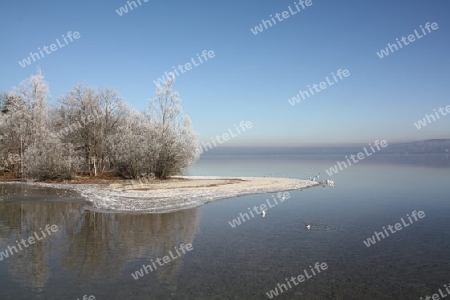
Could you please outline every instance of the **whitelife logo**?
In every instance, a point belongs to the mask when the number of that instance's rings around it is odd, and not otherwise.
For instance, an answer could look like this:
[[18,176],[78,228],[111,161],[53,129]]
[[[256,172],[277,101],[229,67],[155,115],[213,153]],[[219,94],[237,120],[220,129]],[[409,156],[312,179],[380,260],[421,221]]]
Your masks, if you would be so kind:
[[[435,122],[437,117],[438,121],[440,118],[439,114],[437,112],[435,108],[434,110],[435,116],[426,114],[424,118],[415,123],[414,124],[417,129],[420,129],[427,126],[427,120],[429,125],[431,122]],[[442,116],[446,116],[449,112],[450,114],[450,105],[448,105],[445,107],[446,113],[444,112],[444,108],[440,107],[438,110],[441,114]],[[436,115],[436,119],[435,117]]]
[[[189,243],[190,244],[181,244],[179,248],[174,247],[175,250],[178,255],[179,256],[174,256],[171,249],[169,252],[170,256],[165,256],[161,259],[161,258],[159,258],[155,259],[159,266],[162,266],[182,256],[181,255],[179,251],[179,250],[183,252],[183,254],[186,254],[186,251],[190,251],[193,250],[193,246]],[[152,258],[151,260],[152,265],[147,265],[143,264],[141,269],[131,274],[132,277],[136,280],[137,280],[141,277],[143,277],[147,274],[149,274],[148,269],[151,273],[153,270],[157,270],[157,267]],[[164,262],[162,263],[161,264],[161,260]]]
[[[231,227],[234,228],[240,225],[246,221],[245,216],[249,222],[250,218],[251,219],[249,215],[246,213],[240,213],[238,217],[229,222],[228,222]],[[277,197],[280,202],[281,203],[290,198],[290,193],[288,192],[278,192]],[[262,212],[267,210],[267,207],[264,203],[259,206],[259,209],[262,211],[258,211],[258,207],[256,206],[253,207],[253,212],[254,210],[256,214],[262,214]],[[273,194],[272,198],[274,202],[272,206],[271,203],[268,198],[267,200],[266,198],[266,203],[268,204],[268,208],[270,208],[274,207],[280,203],[277,200]],[[252,211],[252,209],[248,208],[250,215],[251,215],[253,219],[255,216]]]
[[432,296],[428,296],[428,294],[425,298],[421,297],[419,298],[422,300],[438,300],[442,299],[450,295],[449,285],[448,287],[445,283],[444,285],[445,289],[449,294],[446,294],[442,292],[441,288],[438,289],[439,293],[440,294],[433,294]]
[[[418,40],[419,39],[427,35],[427,34],[424,28],[420,25],[421,30],[424,35],[420,35],[417,31],[418,30],[414,30],[415,36],[414,34],[410,34],[406,39],[406,37],[402,36],[401,41],[402,41],[404,46],[408,45],[416,40],[416,36]],[[389,51],[390,50],[392,54],[394,51],[398,51],[399,49],[395,43],[393,44],[388,43],[386,48],[381,50],[379,51],[381,52],[376,52],[376,53],[380,58],[381,59],[390,54]],[[432,30],[436,30],[439,28],[437,23],[435,22],[432,23],[428,22],[425,25],[426,30],[427,28],[428,33],[431,33],[430,27]],[[402,43],[398,40],[400,39],[396,38],[397,43],[400,48],[402,48]],[[409,43],[405,40],[408,39]]]
[[[116,10],[116,13],[120,16],[121,16],[129,12],[128,9],[129,6],[131,12],[135,7],[136,8],[138,8],[138,6],[135,1],[127,1],[127,5],[123,6]],[[141,0],[138,0],[137,1],[139,4],[139,6],[142,6]],[[142,0],[145,3],[149,1],[150,0]],[[134,5],[134,8],[133,7],[132,5]]]
[[[368,247],[375,244],[378,241],[376,240],[381,241],[380,236],[383,240],[384,239],[390,235],[384,225],[382,228],[383,228],[385,235],[381,232],[377,232],[375,231],[373,236],[362,242]],[[413,224],[413,220],[410,218],[413,217],[415,221],[416,221],[420,220],[416,217],[418,217],[421,219],[425,217],[425,215],[424,211],[420,211],[418,212],[414,211],[411,213],[411,217],[408,213],[407,215],[408,219],[409,219],[410,223],[406,223],[404,219],[400,218],[402,223],[405,228]],[[395,233],[398,231],[402,230],[403,228],[401,223],[396,223],[394,226],[390,225],[387,226],[391,234]],[[395,230],[392,229],[395,227]]]
[[[22,245],[26,248],[30,246],[31,245],[36,243],[36,239],[38,241],[42,240],[47,237],[47,236],[42,228],[40,228],[41,232],[41,236],[36,232],[34,232],[34,236],[35,237],[31,236],[26,239],[21,239],[21,241],[16,241],[17,245],[21,251],[22,249],[23,251]],[[0,261],[3,261],[3,259],[8,258],[10,253],[11,257],[14,253],[13,252],[17,253],[20,251],[15,247],[17,246],[8,246],[6,250],[2,252],[0,252]],[[51,226],[47,224],[45,227],[45,230],[49,236],[53,233],[57,232],[59,230],[58,229],[57,225],[51,225]]]
[[[216,143],[216,141],[220,144],[222,144],[229,140],[229,139],[237,136],[242,133],[240,132],[245,132],[247,128],[247,130],[252,128],[253,126],[252,122],[248,121],[244,122],[245,121],[241,121],[238,127],[235,123],[234,126],[237,134],[233,134],[233,132],[231,128],[228,129],[228,133],[224,133],[220,136],[218,135],[217,134],[215,138],[211,137],[210,138],[213,144],[212,146],[210,142],[203,142],[196,150],[198,154],[202,154],[218,146]],[[239,126],[242,129],[240,131]]]
[[[306,275],[299,275],[296,277],[291,277],[290,279],[286,278],[286,284],[282,284],[278,283],[276,288],[267,292],[266,291],[266,295],[271,299],[280,294],[284,292],[283,287],[287,292],[289,288],[292,288],[291,283],[292,282],[295,286],[313,277],[321,273],[321,270],[324,271],[328,269],[328,265],[324,262],[320,264],[317,261],[314,267],[310,266],[310,271],[312,275],[308,274],[308,272],[306,269],[302,272]],[[316,270],[317,272],[318,274],[316,274]]]
[[[293,107],[296,103],[300,103],[303,98],[303,100],[304,100],[314,95],[314,90],[317,94],[318,93],[333,85],[338,82],[337,76],[339,77],[341,81],[345,78],[351,75],[347,68],[341,72],[341,69],[340,69],[336,71],[336,76],[332,71],[332,77],[333,75],[334,82],[330,81],[330,80],[327,75],[326,78],[326,83],[325,81],[321,82],[318,84],[314,83],[312,86],[308,85],[309,92],[300,90],[298,94],[290,99],[288,99],[288,101]],[[302,98],[300,100],[300,95]],[[320,87],[320,89],[317,88]]]
[[[279,22],[280,22],[300,12],[313,4],[312,0],[308,0],[304,1],[303,0],[299,0],[298,2],[299,3],[295,2],[294,3],[296,10],[291,8],[291,6],[288,6],[289,11],[284,11],[280,14],[281,13],[276,13],[275,16]],[[269,20],[264,20],[263,18],[262,23],[249,30],[255,35],[264,31],[264,29],[267,29],[277,24],[275,19],[271,14],[270,16],[272,22]],[[299,6],[299,4],[302,8],[301,10]]]
[[[95,296],[91,295],[90,296],[84,295],[82,299],[80,300],[95,300],[96,299]],[[77,298],[77,300],[79,300],[81,299]]]
[[[365,156],[363,152],[359,152],[356,156],[352,154],[351,156],[350,154],[350,160],[346,155],[345,158],[347,159],[347,163],[348,163],[350,167],[352,165],[350,161],[351,158],[353,162],[353,163],[357,163],[362,160],[367,156],[370,156],[376,152],[371,143],[369,143],[370,149],[371,147],[372,152],[370,154],[367,150],[366,147],[363,148],[366,155],[366,156]],[[328,169],[329,170],[325,170],[328,175],[331,176],[338,173],[339,172],[338,168],[338,166],[342,172],[343,168],[342,167],[348,168],[347,164],[343,161],[341,162],[337,161],[337,165]],[[374,146],[379,150],[377,151],[381,151],[380,144],[382,148],[384,148],[388,146],[388,144],[386,140],[382,140],[382,141],[377,140],[374,142]],[[354,158],[357,157],[358,159]]]
[[[65,43],[66,44],[62,44],[59,39],[58,37],[56,40],[57,44],[51,44],[48,48],[45,44],[42,50],[39,46],[38,48],[38,52],[40,53],[36,53],[30,52],[29,56],[21,61],[18,62],[21,67],[23,68],[31,64],[31,59],[34,62],[44,57],[43,49],[47,55],[58,50],[59,49],[64,47],[69,44],[69,43],[63,33],[62,37]],[[77,31],[74,32],[70,31],[67,34],[67,38],[72,42],[75,40],[79,39],[81,37],[79,32]],[[58,45],[59,47],[56,46]]]
[[[159,87],[170,78],[174,79],[185,73],[195,67],[199,66],[205,62],[207,62],[209,57],[211,59],[215,57],[215,54],[213,50],[208,51],[204,50],[203,50],[202,54],[197,53],[197,58],[199,63],[195,63],[198,62],[193,58],[191,58],[192,65],[189,61],[183,65],[179,64],[178,67],[173,66],[173,72],[165,72],[164,75],[157,79],[153,81],[157,87]],[[178,74],[178,70],[182,73],[180,74],[179,72]]]

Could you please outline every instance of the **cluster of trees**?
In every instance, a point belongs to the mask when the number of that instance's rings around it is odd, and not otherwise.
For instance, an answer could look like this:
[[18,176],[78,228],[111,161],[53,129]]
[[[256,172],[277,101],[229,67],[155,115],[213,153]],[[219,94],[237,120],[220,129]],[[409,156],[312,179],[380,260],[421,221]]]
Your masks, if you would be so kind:
[[87,174],[91,176],[98,176],[106,172],[113,173],[128,178],[137,178],[144,174],[153,174],[159,178],[165,178],[178,173],[195,161],[199,156],[197,135],[193,132],[189,117],[183,113],[178,93],[172,90],[174,79],[170,78],[162,86],[157,88],[155,98],[149,100],[147,111],[141,112],[134,109],[124,102],[119,94],[113,88],[96,88],[80,84],[75,86],[54,105],[49,105],[49,89],[42,73],[39,69],[36,74],[25,80],[11,92],[0,93],[0,159],[0,174],[8,172],[18,178],[45,180],[67,180],[78,174]]

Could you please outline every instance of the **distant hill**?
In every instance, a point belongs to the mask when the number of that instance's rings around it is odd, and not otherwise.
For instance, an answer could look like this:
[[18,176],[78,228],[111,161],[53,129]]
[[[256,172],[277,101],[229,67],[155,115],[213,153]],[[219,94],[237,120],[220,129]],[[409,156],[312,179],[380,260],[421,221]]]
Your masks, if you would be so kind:
[[385,151],[391,153],[398,153],[421,154],[427,154],[450,153],[450,139],[434,139],[430,140],[420,141],[414,142],[393,144],[388,146]]
[[[204,155],[219,155],[223,156],[232,155],[247,155],[251,156],[266,155],[323,155],[342,154],[346,155],[350,153],[359,153],[365,146],[369,151],[368,144],[364,144],[357,146],[323,147],[220,147],[214,148],[205,152]],[[388,154],[450,154],[450,139],[434,139],[430,140],[402,143],[398,143],[390,144],[379,153]]]

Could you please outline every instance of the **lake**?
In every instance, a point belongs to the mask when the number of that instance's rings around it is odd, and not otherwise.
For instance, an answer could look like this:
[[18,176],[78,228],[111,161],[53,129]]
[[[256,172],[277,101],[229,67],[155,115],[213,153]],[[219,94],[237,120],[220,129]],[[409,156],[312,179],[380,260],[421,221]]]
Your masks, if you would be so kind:
[[[330,177],[324,171],[343,159],[343,155],[245,154],[205,155],[186,175],[247,176],[283,177],[305,179],[320,172],[320,179],[334,179],[335,187],[316,187],[299,191],[289,191],[290,198],[267,209],[267,217],[249,213],[249,209],[265,203],[277,193],[246,196],[217,201],[201,207],[167,214],[117,214],[92,211],[75,192],[14,184],[0,184],[0,252],[7,252],[0,262],[0,299],[81,299],[85,295],[103,299],[270,299],[267,293],[283,285],[287,286],[279,296],[270,295],[277,299],[417,299],[444,291],[450,280],[450,203],[449,199],[450,159],[448,155],[414,155],[380,154],[374,155]],[[409,225],[367,247],[364,241],[391,225],[402,223],[401,218]],[[143,267],[176,251],[180,254],[137,279],[131,275]],[[229,223],[245,213],[249,215],[245,222],[233,227]],[[311,270],[317,262],[328,265],[313,276]],[[311,276],[302,282],[285,281],[306,273]],[[35,243],[19,248],[22,239],[26,240],[36,236]],[[412,216],[413,211],[423,211],[425,216],[416,221]],[[181,252],[180,245],[192,244],[192,251]],[[46,225],[57,225],[58,231],[46,230]],[[306,223],[312,225],[310,230],[305,228]],[[18,250],[7,251],[14,245]]]

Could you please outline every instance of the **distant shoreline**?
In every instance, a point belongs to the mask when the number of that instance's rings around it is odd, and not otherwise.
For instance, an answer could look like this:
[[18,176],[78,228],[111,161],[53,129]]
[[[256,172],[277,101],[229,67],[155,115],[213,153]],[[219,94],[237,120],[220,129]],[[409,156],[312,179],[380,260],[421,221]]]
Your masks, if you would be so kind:
[[283,178],[239,177],[195,176],[176,176],[166,180],[160,180],[144,184],[130,184],[126,180],[107,184],[76,184],[29,182],[13,181],[0,183],[19,183],[45,187],[73,190],[78,192],[89,204],[93,210],[109,212],[126,212],[165,213],[198,207],[214,201],[247,195],[280,192],[291,190],[298,190],[318,186],[318,182],[306,180]]

